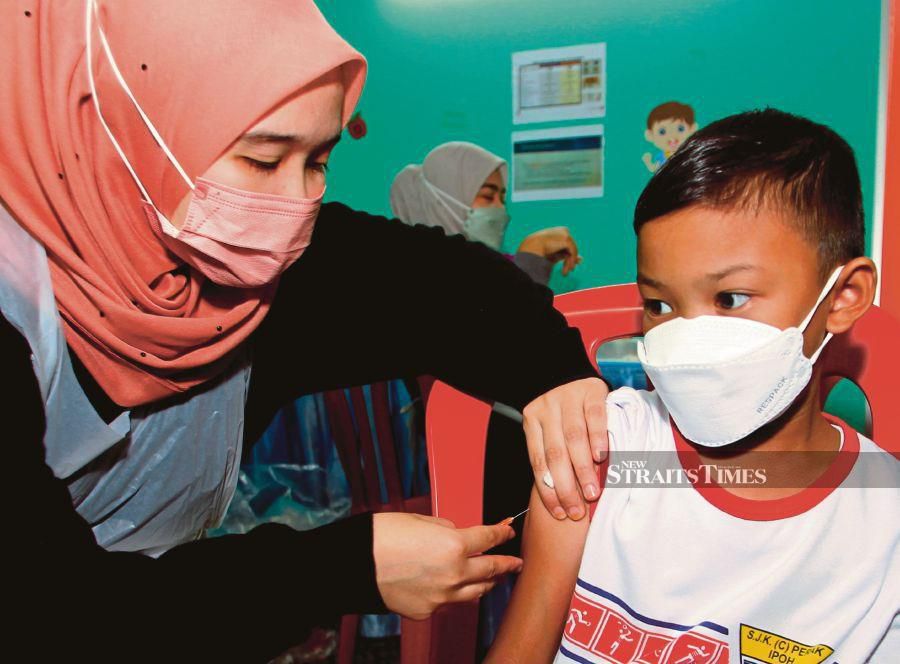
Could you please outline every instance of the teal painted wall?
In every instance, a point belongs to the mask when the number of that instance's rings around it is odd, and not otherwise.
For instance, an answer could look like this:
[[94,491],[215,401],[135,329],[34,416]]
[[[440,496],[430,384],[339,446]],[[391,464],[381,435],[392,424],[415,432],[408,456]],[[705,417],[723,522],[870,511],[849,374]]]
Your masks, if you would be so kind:
[[880,0],[522,0],[316,0],[335,28],[368,57],[371,74],[360,106],[370,134],[358,142],[347,138],[334,154],[327,197],[373,213],[389,214],[388,193],[393,176],[407,163],[420,162],[430,148],[447,140],[471,140],[509,159],[512,130],[572,125],[582,121],[512,126],[511,55],[514,51],[604,41],[608,48],[606,136],[605,195],[602,199],[509,203],[512,222],[506,241],[510,250],[527,234],[549,225],[569,225],[586,260],[569,278],[556,273],[551,284],[557,292],[633,280],[635,243],[630,224],[634,204],[649,175],[640,158],[650,146],[643,138],[647,113],[657,104],[672,98],[693,105],[701,125],[725,115],[756,107],[771,106],[806,116],[834,127],[855,149],[860,166],[867,216],[872,208],[875,153]]

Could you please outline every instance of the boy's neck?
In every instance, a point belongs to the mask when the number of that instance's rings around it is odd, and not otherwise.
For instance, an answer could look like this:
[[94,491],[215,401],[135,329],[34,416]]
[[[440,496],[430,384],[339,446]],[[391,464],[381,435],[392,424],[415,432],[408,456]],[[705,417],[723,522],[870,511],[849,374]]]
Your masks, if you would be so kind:
[[780,418],[739,442],[719,449],[697,448],[702,463],[744,467],[756,470],[762,465],[766,472],[768,486],[726,487],[729,492],[742,497],[763,500],[782,498],[799,492],[819,478],[834,460],[841,446],[841,433],[824,418],[820,405],[818,372],[814,372],[809,386]]

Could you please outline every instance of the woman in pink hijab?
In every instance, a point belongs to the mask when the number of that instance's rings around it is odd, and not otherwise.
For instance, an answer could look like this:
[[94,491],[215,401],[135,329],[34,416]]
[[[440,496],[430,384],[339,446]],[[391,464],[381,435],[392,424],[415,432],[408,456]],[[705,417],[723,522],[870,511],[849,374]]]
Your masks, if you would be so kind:
[[[362,515],[304,534],[274,523],[240,536],[201,540],[204,531],[219,521],[233,493],[243,443],[254,441],[279,406],[307,392],[407,375],[433,374],[465,390],[524,409],[535,474],[551,469],[559,496],[547,489],[547,506],[578,519],[584,512],[579,492],[593,498],[590,465],[603,454],[605,388],[584,353],[579,336],[552,308],[550,296],[489,250],[431,229],[419,229],[321,202],[328,159],[362,91],[365,60],[333,31],[310,0],[115,0],[30,0],[3,5],[0,23],[0,350],[9,390],[3,402],[8,493],[7,594],[16,616],[5,652],[78,661],[262,661],[304,638],[305,627],[339,613],[387,610],[423,618],[443,603],[473,599],[490,589],[497,575],[519,568],[518,558],[476,555],[512,536],[508,525],[458,529],[443,521],[409,514]],[[389,290],[407,274],[417,274],[413,310]],[[449,282],[444,276],[464,264],[469,274]],[[486,336],[504,341],[501,357]]]

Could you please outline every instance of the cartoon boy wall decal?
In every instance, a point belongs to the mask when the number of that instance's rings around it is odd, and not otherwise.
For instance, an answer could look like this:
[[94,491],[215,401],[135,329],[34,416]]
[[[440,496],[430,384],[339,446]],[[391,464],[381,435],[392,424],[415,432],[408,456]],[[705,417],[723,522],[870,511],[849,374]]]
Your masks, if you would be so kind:
[[675,101],[670,101],[659,105],[651,111],[647,119],[646,140],[652,143],[657,149],[643,155],[643,162],[652,174],[697,130],[698,126],[695,120],[695,113],[691,106]]

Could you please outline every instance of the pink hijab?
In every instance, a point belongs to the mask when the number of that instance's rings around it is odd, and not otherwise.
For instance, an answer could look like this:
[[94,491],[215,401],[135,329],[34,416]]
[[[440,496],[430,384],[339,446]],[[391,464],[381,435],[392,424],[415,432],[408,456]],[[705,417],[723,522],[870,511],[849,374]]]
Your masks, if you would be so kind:
[[[182,392],[215,376],[267,313],[276,285],[250,290],[222,288],[190,271],[160,243],[141,209],[139,192],[101,126],[90,96],[85,54],[85,0],[34,0],[4,6],[0,31],[0,199],[12,216],[46,248],[55,296],[68,343],[110,398],[128,408]],[[362,90],[366,67],[364,58],[335,33],[311,0],[117,0],[100,4],[99,19],[118,64],[133,93],[192,180],[202,174],[231,143],[278,104],[330,71],[341,68],[345,89],[344,124],[349,119]],[[169,216],[189,189],[154,141],[116,80],[100,46],[95,20],[92,55],[98,96],[106,119],[154,201]]]

